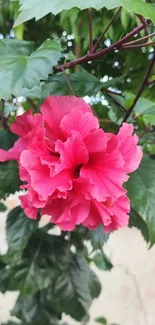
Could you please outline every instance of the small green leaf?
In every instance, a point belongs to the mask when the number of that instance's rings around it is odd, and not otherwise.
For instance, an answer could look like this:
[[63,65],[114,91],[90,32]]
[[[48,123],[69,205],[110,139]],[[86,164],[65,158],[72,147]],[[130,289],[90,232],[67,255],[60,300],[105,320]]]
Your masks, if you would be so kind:
[[106,271],[107,271],[111,270],[113,266],[108,257],[103,253],[99,253],[95,255],[92,260],[96,265],[99,269]]
[[102,247],[104,243],[108,240],[109,236],[109,235],[104,232],[103,226],[99,226],[96,230],[92,231],[89,232],[89,237],[91,241],[91,243],[93,247],[93,249],[97,249]]
[[7,208],[4,203],[0,202],[0,212],[4,212],[8,209]]
[[103,317],[98,317],[100,318],[96,318],[95,321],[100,324],[107,325],[108,323],[107,324],[107,319]]
[[50,73],[52,73],[52,67],[57,64],[57,63],[61,57],[61,48],[60,44],[54,41],[48,40],[43,43],[36,51],[32,52],[32,46],[30,42],[4,39],[5,40],[0,40],[0,98],[7,99],[12,95],[18,96],[20,92],[23,87],[30,89],[39,84],[41,80],[47,80]]
[[23,210],[19,205],[18,207],[17,207],[10,211],[7,217],[6,228],[6,235],[8,246],[8,255],[10,256],[11,260],[17,259],[21,256],[23,251],[27,244],[29,239],[33,232],[37,230],[38,222],[35,220],[29,219],[25,214]]

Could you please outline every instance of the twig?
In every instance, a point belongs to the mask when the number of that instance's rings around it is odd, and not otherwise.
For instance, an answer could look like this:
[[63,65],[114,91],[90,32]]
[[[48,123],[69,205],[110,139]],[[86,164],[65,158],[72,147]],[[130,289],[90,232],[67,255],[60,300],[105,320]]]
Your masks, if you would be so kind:
[[148,81],[148,86],[149,86],[155,83],[155,80],[151,80],[153,81]]
[[92,21],[92,12],[91,8],[88,8],[88,14],[89,28],[89,52],[91,52],[93,47],[93,36]]
[[155,49],[154,51],[153,58],[152,58],[147,71],[145,75],[144,79],[138,92],[134,100],[132,105],[131,105],[130,109],[127,110],[125,116],[123,120],[123,122],[127,121],[127,120],[131,114],[142,93],[147,85],[148,85],[148,79],[152,70],[153,66],[155,62]]
[[134,44],[141,41],[149,38],[155,35],[155,31],[154,33],[149,34],[143,37],[132,41],[127,43],[124,43],[123,46]]
[[134,49],[150,46],[154,46],[155,44],[155,42],[149,41],[151,42],[137,44],[135,45],[129,45],[128,47],[128,43],[123,44],[122,47],[125,49]]
[[67,82],[70,90],[73,96],[74,95],[75,97],[74,91],[71,85],[68,74],[67,73],[65,70],[65,68],[63,71]]
[[122,44],[124,43],[133,36],[145,28],[146,27],[142,24],[135,28],[125,36],[121,39],[114,43],[110,46],[97,52],[93,53],[89,53],[82,57],[74,60],[74,61],[69,62],[59,66],[54,67],[54,71],[58,72],[59,71],[63,71],[64,69],[71,68],[75,66],[86,62],[95,60],[95,59],[99,58],[104,55],[107,54],[113,50],[120,48],[121,48]]
[[0,116],[2,124],[2,127],[6,129],[8,128],[7,120],[6,119],[4,113],[5,115],[5,100],[1,99],[1,104],[2,108]]
[[99,44],[108,30],[112,24],[112,23],[116,17],[119,13],[122,7],[119,7],[118,9],[111,19],[109,23],[101,35],[92,49],[92,53],[95,52],[95,51],[97,48]]

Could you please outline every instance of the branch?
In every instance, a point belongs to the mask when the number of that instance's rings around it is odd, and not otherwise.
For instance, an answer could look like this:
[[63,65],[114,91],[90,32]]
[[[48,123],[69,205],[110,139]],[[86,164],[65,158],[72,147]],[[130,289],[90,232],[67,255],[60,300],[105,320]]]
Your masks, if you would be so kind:
[[89,27],[89,52],[91,52],[93,47],[93,35],[92,20],[92,12],[91,8],[88,8],[88,13]]
[[121,48],[123,43],[124,43],[133,36],[145,28],[146,27],[142,24],[135,28],[125,36],[121,39],[114,43],[110,46],[98,52],[93,53],[89,53],[86,55],[73,61],[69,62],[59,66],[54,67],[54,69],[56,72],[61,71],[65,70],[63,69],[71,68],[79,64],[86,63],[84,62],[92,61],[106,54],[107,54],[113,50],[120,48]]
[[131,114],[142,93],[147,85],[148,85],[148,80],[154,64],[155,62],[155,49],[154,52],[153,57],[150,63],[147,71],[145,75],[144,79],[140,88],[133,102],[133,103],[128,111],[126,111],[125,118],[124,116],[123,122],[127,121],[127,120]]
[[95,51],[97,48],[99,44],[108,30],[112,24],[112,23],[116,17],[119,13],[122,7],[119,7],[118,9],[111,19],[109,23],[101,35],[92,49],[92,53],[95,52]]
[[124,43],[123,46],[134,44],[141,41],[149,38],[155,35],[155,31],[154,33],[149,34],[143,37],[132,41],[127,43]]
[[150,46],[154,46],[155,44],[155,40],[154,42],[150,41],[150,42],[133,45],[129,45],[128,47],[128,43],[123,44],[122,47],[125,49],[134,49]]
[[148,81],[148,86],[153,85],[155,82],[155,80],[151,80],[153,81]]

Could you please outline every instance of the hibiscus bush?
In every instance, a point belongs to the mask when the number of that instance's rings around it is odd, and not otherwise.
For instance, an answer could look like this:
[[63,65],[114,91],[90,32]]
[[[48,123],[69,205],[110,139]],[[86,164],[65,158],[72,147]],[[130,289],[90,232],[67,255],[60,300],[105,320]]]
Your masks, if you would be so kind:
[[[82,323],[89,324],[89,309],[93,300],[98,297],[101,291],[101,285],[92,268],[93,263],[102,270],[110,270],[113,266],[103,247],[113,232],[124,226],[137,227],[150,247],[155,243],[155,103],[154,98],[155,86],[155,0],[99,0],[85,1],[77,0],[75,8],[73,1],[43,0],[0,1],[0,165],[0,212],[6,211],[5,199],[12,193],[19,192],[20,205],[8,212],[6,224],[7,253],[0,256],[0,290],[3,294],[8,291],[19,291],[19,296],[10,315],[16,317],[6,325],[63,325],[63,313]],[[109,325],[105,317],[95,320],[99,323]]]

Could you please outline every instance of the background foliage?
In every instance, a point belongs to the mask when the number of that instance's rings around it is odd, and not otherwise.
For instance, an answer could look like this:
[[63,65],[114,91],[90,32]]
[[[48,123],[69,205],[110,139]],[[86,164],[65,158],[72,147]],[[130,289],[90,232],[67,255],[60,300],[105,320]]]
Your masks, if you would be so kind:
[[[31,107],[34,113],[38,111],[42,102],[49,94],[58,95],[74,94],[86,98],[91,104],[93,109],[105,131],[116,133],[124,118],[134,124],[136,131],[140,138],[140,143],[144,152],[144,158],[140,167],[130,178],[127,184],[128,194],[131,200],[130,222],[129,227],[138,227],[150,247],[155,243],[155,136],[155,68],[154,64],[155,54],[154,46],[155,34],[155,0],[104,0],[104,8],[102,0],[91,0],[92,10],[88,9],[90,5],[90,1],[77,0],[75,9],[72,1],[45,0],[43,5],[42,0],[24,0],[16,1],[2,0],[0,6],[0,148],[9,149],[17,138],[8,129],[10,124],[20,112],[25,111]],[[0,257],[0,290],[4,293],[9,290],[19,290],[20,293],[12,313],[17,319],[17,323],[11,321],[6,325],[16,325],[19,321],[21,325],[59,325],[63,312],[86,325],[89,318],[88,311],[93,299],[99,296],[101,289],[100,283],[91,268],[93,263],[102,270],[110,270],[113,266],[104,252],[103,244],[108,240],[108,236],[104,233],[102,227],[93,232],[81,227],[71,233],[63,233],[56,237],[53,224],[40,228],[39,221],[29,220],[19,206],[8,213],[6,225],[6,232],[8,248],[7,254]],[[0,164],[0,211],[6,211],[5,200],[10,193],[14,193],[19,190],[20,183],[16,162],[9,162]],[[96,320],[100,324],[108,324],[107,320],[102,317]],[[126,40],[121,41],[128,33],[132,33]],[[94,46],[97,42],[96,49],[92,52],[92,39]]]

